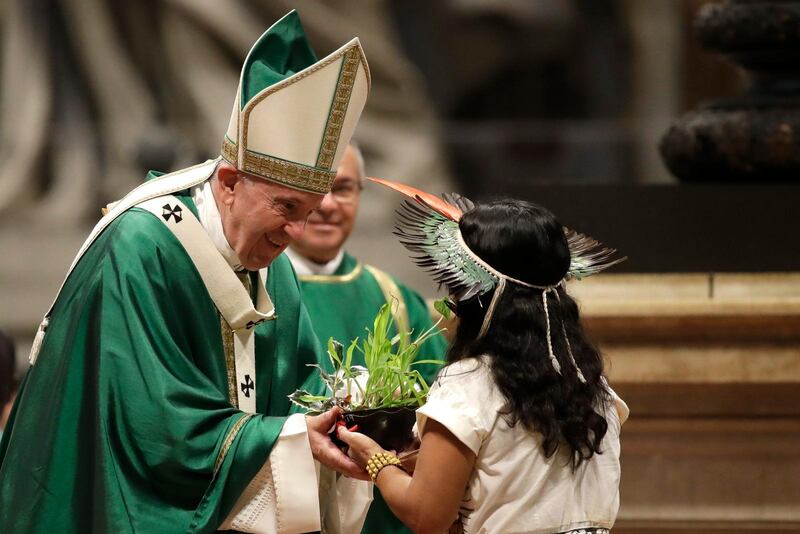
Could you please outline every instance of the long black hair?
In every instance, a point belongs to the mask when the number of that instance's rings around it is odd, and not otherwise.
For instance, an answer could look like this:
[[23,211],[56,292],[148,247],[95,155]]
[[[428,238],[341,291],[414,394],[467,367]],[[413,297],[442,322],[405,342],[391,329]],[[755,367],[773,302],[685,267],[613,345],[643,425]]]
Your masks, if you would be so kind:
[[[542,446],[545,457],[550,457],[562,446],[568,447],[573,469],[600,452],[600,444],[607,430],[607,422],[601,412],[610,396],[603,375],[603,362],[599,352],[586,337],[581,324],[577,305],[562,285],[548,295],[552,348],[560,364],[561,374],[556,371],[550,361],[546,338],[546,319],[541,290],[508,282],[495,308],[488,331],[479,338],[480,329],[494,292],[456,304],[459,325],[448,353],[448,362],[488,355],[494,380],[507,402],[502,413],[510,425],[522,424],[526,429],[543,435]],[[560,283],[569,268],[570,255],[563,227],[551,212],[537,205],[519,200],[500,200],[477,206],[463,215],[459,225],[464,240],[473,252],[499,272],[522,281],[539,286],[548,286]],[[562,329],[562,322],[575,360],[586,380],[582,384],[571,361]]]

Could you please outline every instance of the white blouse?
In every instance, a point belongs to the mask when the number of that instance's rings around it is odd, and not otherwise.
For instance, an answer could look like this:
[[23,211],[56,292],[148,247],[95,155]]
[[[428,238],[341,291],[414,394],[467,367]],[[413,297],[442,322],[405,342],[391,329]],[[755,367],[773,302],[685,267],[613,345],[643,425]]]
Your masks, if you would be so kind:
[[455,363],[443,369],[430,391],[427,403],[417,410],[417,422],[420,435],[424,434],[427,419],[432,418],[447,428],[477,456],[459,514],[466,533],[508,533],[549,534],[590,527],[612,528],[619,508],[620,456],[619,427],[627,416],[627,406],[613,393],[616,409],[611,403],[602,410],[609,426],[601,445],[601,453],[582,463],[574,473],[569,464],[569,455],[565,446],[548,459],[544,456],[541,446],[541,434],[528,432],[521,423],[511,428],[499,412],[505,404],[505,400],[495,384],[486,359],[469,358]]

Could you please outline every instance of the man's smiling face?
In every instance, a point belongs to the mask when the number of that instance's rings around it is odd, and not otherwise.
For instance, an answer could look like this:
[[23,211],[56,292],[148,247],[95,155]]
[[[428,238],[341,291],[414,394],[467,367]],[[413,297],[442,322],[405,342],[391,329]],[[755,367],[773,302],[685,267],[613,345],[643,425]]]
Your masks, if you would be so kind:
[[350,145],[346,150],[341,160],[331,192],[325,195],[318,209],[314,210],[309,217],[305,232],[301,239],[292,244],[293,250],[317,263],[324,263],[333,260],[353,230],[358,209],[364,173],[363,161],[357,149]]
[[300,191],[240,172],[223,161],[218,169],[216,178],[212,185],[226,238],[244,267],[249,270],[257,270],[267,266],[284,251],[289,244],[302,236],[309,214],[318,207],[323,198],[321,194]]

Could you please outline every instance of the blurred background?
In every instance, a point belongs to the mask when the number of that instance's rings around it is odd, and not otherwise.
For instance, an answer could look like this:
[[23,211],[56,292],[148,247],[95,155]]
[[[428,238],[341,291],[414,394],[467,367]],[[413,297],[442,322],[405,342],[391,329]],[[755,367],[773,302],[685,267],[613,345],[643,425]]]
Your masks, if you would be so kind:
[[[370,61],[373,89],[356,133],[370,175],[407,182],[433,192],[458,191],[478,200],[499,196],[525,197],[549,207],[565,224],[621,250],[630,259],[610,273],[573,286],[590,330],[606,354],[613,386],[630,402],[633,415],[623,434],[622,506],[616,532],[800,532],[800,232],[797,218],[800,123],[800,2],[784,0],[342,0],[293,2],[286,0],[1,0],[0,15],[0,328],[15,338],[18,376],[23,373],[34,330],[51,302],[74,255],[104,206],[140,183],[148,169],[175,170],[218,155],[244,56],[262,31],[291,8],[297,8],[320,58],[357,34]],[[430,297],[437,291],[390,236],[396,197],[369,185],[362,194],[360,222],[348,248],[361,259],[389,271]]]

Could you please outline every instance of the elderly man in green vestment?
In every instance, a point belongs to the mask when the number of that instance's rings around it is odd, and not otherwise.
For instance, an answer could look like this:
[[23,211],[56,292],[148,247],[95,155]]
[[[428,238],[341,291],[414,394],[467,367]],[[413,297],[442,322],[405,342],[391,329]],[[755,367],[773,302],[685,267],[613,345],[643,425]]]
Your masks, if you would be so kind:
[[[323,342],[332,337],[347,345],[351,339],[365,335],[365,327],[371,327],[374,317],[382,305],[388,302],[392,303],[395,329],[410,330],[418,334],[430,328],[433,322],[425,302],[421,296],[386,273],[372,266],[363,264],[344,250],[344,244],[354,228],[365,172],[363,156],[357,146],[351,144],[346,150],[338,167],[336,177],[330,193],[326,194],[318,209],[310,216],[303,237],[292,243],[286,253],[297,271],[302,291],[302,296],[317,334]],[[377,492],[374,501],[370,507],[362,533],[372,534],[411,533],[393,514]],[[440,334],[425,342],[420,351],[420,359],[443,359],[447,343]],[[422,364],[419,369],[429,382],[434,379],[438,370],[437,366]],[[356,353],[354,363],[364,365],[363,356]]]
[[358,478],[362,473],[331,442],[327,434],[337,412],[311,417],[291,413],[287,395],[299,387],[319,388],[306,365],[321,362],[322,348],[300,299],[299,283],[282,251],[302,234],[305,221],[330,189],[338,165],[363,108],[369,88],[369,69],[357,38],[319,61],[307,42],[297,14],[292,11],[263,34],[246,58],[220,158],[166,175],[150,174],[148,181],[111,206],[81,248],[56,299],[39,327],[30,355],[31,363],[0,445],[0,533],[206,533],[221,530],[258,533],[319,531],[321,510],[332,530],[348,531],[318,498],[318,463]]

